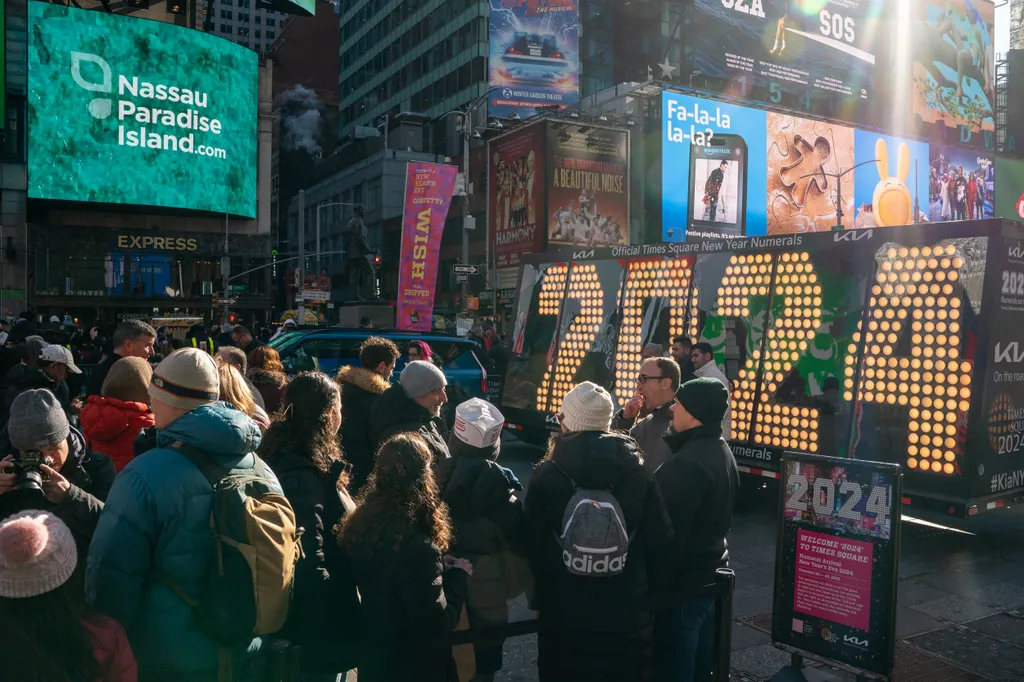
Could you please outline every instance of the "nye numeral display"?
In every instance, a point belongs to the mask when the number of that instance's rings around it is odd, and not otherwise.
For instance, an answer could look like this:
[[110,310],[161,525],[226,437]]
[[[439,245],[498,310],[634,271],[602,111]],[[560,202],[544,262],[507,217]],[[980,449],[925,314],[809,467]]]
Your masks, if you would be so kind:
[[[615,356],[616,383],[615,394],[621,405],[632,397],[635,386],[633,380],[639,371],[642,363],[642,345],[645,301],[656,298],[664,299],[669,309],[669,338],[681,335],[686,331],[686,321],[692,275],[692,259],[682,258],[673,260],[634,261],[629,263],[622,307],[622,324],[619,331],[620,337]],[[697,315],[695,309],[691,313],[691,336],[696,332]]]
[[[871,292],[865,329],[863,320],[859,323],[846,359],[845,400],[852,401],[858,349],[863,334],[863,355],[857,398],[861,402],[906,407],[909,416],[906,465],[911,469],[951,475],[957,472],[957,456],[962,453],[962,443],[958,438],[958,421],[970,408],[972,363],[959,357],[962,322],[962,300],[956,289],[965,261],[955,245],[950,244],[924,247],[889,247],[878,255],[878,271]],[[899,344],[909,323],[910,329],[909,356],[898,354]]]
[[[574,315],[570,324],[560,342],[554,357],[558,361],[550,365],[544,375],[544,381],[537,395],[537,409],[558,409],[565,395],[575,384],[574,378],[584,358],[591,348],[602,325],[604,294],[596,272],[596,266],[592,264],[573,265],[569,276],[567,297],[569,301],[579,301],[580,312]],[[561,271],[561,279],[551,278],[551,290],[558,289],[558,298],[543,310],[541,314],[557,314],[562,292],[559,282],[564,285],[564,265]],[[541,293],[542,299],[548,290],[548,281],[546,277]]]
[[[807,252],[778,254],[774,271],[774,296],[783,299],[784,309],[769,331],[763,365],[760,350],[755,350],[739,374],[732,393],[733,435],[736,440],[813,453],[818,451],[818,409],[785,405],[775,401],[775,393],[816,334],[821,318],[822,291]],[[749,317],[749,299],[751,295],[765,296],[773,279],[772,254],[733,255],[720,289],[718,315]],[[756,427],[751,439],[751,426],[756,411]]]

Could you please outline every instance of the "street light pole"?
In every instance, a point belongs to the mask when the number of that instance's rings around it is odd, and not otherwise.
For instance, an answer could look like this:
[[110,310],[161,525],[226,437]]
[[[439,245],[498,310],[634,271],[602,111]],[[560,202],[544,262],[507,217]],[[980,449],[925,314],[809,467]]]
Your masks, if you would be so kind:
[[[469,231],[470,211],[469,172],[470,143],[472,131],[471,117],[474,111],[470,110],[463,116],[462,127],[463,141],[462,170],[464,181],[464,204],[462,238],[462,264],[469,264]],[[463,310],[465,310],[468,302],[469,285],[467,276],[462,283],[461,288]]]
[[300,190],[298,194],[298,229],[299,271],[299,280],[297,288],[298,299],[298,324],[305,324],[305,304],[301,294],[305,284],[305,195],[304,190]]

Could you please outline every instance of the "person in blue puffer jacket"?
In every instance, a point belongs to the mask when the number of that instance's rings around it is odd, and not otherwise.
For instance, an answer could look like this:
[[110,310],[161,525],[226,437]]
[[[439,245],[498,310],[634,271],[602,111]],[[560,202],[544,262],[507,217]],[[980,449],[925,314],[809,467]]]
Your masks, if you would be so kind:
[[[185,455],[169,446],[178,441],[204,451],[226,470],[252,468],[260,461],[254,454],[261,442],[260,428],[246,415],[227,403],[219,402],[219,371],[210,355],[199,349],[183,348],[163,360],[155,369],[149,390],[157,429],[157,447],[132,460],[115,480],[90,546],[86,570],[86,595],[94,608],[118,620],[126,628],[138,663],[140,682],[211,682],[218,679],[219,646],[197,629],[191,609],[167,583],[172,581],[187,594],[201,594],[214,546],[209,527],[213,490],[204,475]],[[245,682],[259,670],[261,641],[257,639],[233,654],[233,682]],[[268,468],[267,476],[283,495],[277,480]]]

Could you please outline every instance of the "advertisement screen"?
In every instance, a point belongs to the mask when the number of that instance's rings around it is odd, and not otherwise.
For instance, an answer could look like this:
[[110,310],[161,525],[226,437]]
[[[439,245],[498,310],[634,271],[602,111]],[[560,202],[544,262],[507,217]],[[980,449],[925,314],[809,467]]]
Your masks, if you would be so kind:
[[629,243],[628,133],[624,132],[573,125],[549,124],[548,129],[547,156],[548,170],[549,243],[564,243],[609,246]]
[[270,0],[268,1],[259,3],[259,6],[268,8],[279,12],[301,16],[314,16],[316,12],[316,0]]
[[772,632],[773,641],[794,649],[822,656],[871,673],[888,675],[893,668],[895,640],[895,608],[902,489],[899,465],[846,460],[786,452],[783,459],[780,497],[782,517],[776,555],[776,577]]
[[855,149],[854,160],[858,165],[852,174],[855,206],[854,228],[888,227],[928,221],[929,147],[927,143],[885,135],[870,131],[856,130],[854,137]]
[[972,129],[994,130],[995,79],[993,29],[995,8],[990,0],[917,0],[913,28],[908,37],[912,50],[911,80],[913,101],[911,110],[927,124],[942,120],[949,128],[966,125]]
[[829,231],[839,224],[845,229],[900,225],[928,221],[929,144],[839,125],[666,91],[662,94],[663,136],[662,145],[663,241],[680,241],[703,237],[754,236]]
[[875,58],[873,44],[876,38],[883,3],[878,0],[696,0],[694,40],[696,69],[707,75],[724,78],[745,78],[747,87],[768,87],[770,83],[777,83],[789,90],[803,88],[812,98],[845,97],[868,99],[873,95]]
[[39,2],[29,2],[28,194],[29,198],[189,209],[253,218],[256,213],[257,53],[229,41],[176,25]]
[[579,9],[576,0],[490,0],[489,45],[489,88],[499,88],[491,94],[489,110],[492,117],[505,117],[514,112],[526,116],[534,114],[538,107],[556,106],[560,109],[576,108],[579,96]]
[[997,271],[996,285],[992,289],[992,306],[988,309],[994,311],[1000,323],[992,325],[987,350],[990,379],[985,385],[982,413],[986,426],[984,437],[975,441],[984,476],[979,476],[974,494],[984,495],[1001,493],[1024,485],[1024,342],[1019,339],[1019,331],[1024,323],[1024,239],[991,239],[992,247],[989,260]]
[[995,213],[995,164],[992,156],[968,148],[947,147],[932,149],[929,185],[929,220],[934,221],[944,221],[994,218]]
[[542,251],[544,242],[544,190],[545,126],[536,124],[489,142],[489,177],[494,179],[488,193],[489,207],[488,216],[495,246],[496,267],[500,268],[519,265],[519,255]]
[[996,176],[995,205],[995,217],[1024,221],[1024,162],[999,157],[995,159]]

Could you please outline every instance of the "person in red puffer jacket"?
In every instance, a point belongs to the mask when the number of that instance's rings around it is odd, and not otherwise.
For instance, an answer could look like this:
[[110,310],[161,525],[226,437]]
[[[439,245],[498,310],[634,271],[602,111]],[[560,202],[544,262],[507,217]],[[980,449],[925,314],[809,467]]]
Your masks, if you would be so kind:
[[148,388],[152,378],[152,368],[148,361],[141,358],[125,357],[113,364],[103,384],[100,396],[90,396],[81,413],[81,427],[89,448],[108,455],[119,473],[135,456],[134,442],[141,430],[154,427],[155,421],[149,406],[150,400]]

